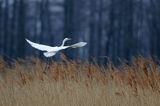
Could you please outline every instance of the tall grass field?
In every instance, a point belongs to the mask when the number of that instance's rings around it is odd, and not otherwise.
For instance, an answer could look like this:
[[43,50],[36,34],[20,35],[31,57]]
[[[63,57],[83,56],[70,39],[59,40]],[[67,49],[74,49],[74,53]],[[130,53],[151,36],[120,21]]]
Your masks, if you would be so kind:
[[12,66],[8,65],[2,58],[0,61],[0,106],[160,106],[160,67],[157,62],[155,62],[151,59],[147,59],[140,57],[133,59],[131,64],[126,64],[122,62],[122,64],[118,66],[115,66],[108,62],[107,66],[101,66],[100,65],[82,61],[73,61],[65,59],[61,62],[52,61],[49,67],[46,70],[46,62],[44,62],[39,59],[34,59],[34,58],[23,60],[16,60]]

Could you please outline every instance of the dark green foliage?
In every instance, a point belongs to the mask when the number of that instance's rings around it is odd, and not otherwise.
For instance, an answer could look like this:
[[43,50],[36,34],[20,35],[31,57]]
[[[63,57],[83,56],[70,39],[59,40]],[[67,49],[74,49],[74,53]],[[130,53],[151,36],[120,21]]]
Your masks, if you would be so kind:
[[[159,0],[75,0],[26,0],[28,1],[20,0],[1,0],[0,3],[0,55],[4,57],[17,58],[22,58],[26,56],[34,55],[43,58],[43,56],[40,52],[35,50],[27,45],[24,39],[26,38],[30,39],[35,42],[49,45],[53,46],[56,45],[60,45],[63,38],[68,37],[74,39],[70,42],[66,42],[69,44],[80,41],[85,41],[89,43],[85,48],[76,50],[67,50],[65,53],[69,58],[74,59],[74,58],[93,59],[93,57],[101,63],[105,62],[106,58],[101,57],[110,57],[113,61],[117,62],[119,58],[124,59],[130,60],[132,56],[142,55],[147,57],[150,56],[155,56],[160,57],[160,16],[160,4]],[[59,54],[54,58],[59,60]]]

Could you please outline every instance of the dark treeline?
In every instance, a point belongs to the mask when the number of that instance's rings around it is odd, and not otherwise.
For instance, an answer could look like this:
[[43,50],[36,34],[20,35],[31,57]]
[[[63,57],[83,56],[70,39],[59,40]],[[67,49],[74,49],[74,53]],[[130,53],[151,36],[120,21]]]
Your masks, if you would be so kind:
[[[87,41],[88,45],[84,49],[67,50],[66,55],[71,58],[78,58],[87,59],[96,58],[104,60],[103,57],[110,57],[115,61],[119,58],[129,60],[133,56],[141,55],[146,56],[155,56],[160,57],[160,0],[0,0],[0,52],[1,56],[5,57],[16,58],[22,58],[26,56],[31,56],[31,55],[43,57],[41,53],[32,48],[26,43],[24,39],[27,38],[35,42],[40,43],[51,45],[60,45],[63,38],[68,37],[73,39],[69,44],[80,41]],[[58,54],[55,58],[59,58]]]

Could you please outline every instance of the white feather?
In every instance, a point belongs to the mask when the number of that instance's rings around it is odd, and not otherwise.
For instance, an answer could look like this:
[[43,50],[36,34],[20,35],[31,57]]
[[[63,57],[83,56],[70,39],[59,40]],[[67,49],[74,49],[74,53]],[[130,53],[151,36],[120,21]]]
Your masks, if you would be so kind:
[[85,42],[80,42],[75,44],[74,44],[69,47],[74,48],[78,48],[83,47],[88,44]]
[[57,54],[55,53],[57,52],[45,52],[43,53],[45,57],[51,57]]
[[27,39],[26,40],[32,47],[42,51],[52,51],[53,49],[53,47],[45,45],[35,43]]

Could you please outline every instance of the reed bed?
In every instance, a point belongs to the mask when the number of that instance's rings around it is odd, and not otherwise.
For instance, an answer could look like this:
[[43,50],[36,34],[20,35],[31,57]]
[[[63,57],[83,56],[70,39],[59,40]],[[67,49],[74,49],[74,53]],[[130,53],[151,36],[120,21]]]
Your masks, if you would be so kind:
[[7,65],[7,63],[2,59],[0,59],[0,106],[160,106],[160,68],[157,62],[153,61],[153,59],[149,58],[138,57],[133,59],[132,60],[131,64],[126,64],[122,62],[122,64],[118,66],[114,66],[111,62],[104,67],[97,64],[93,64],[88,62],[80,61],[73,61],[63,58],[63,61],[59,62],[52,61],[48,69],[45,71],[46,63],[41,60],[36,58],[32,58],[23,60],[20,59],[14,62],[12,66]]

